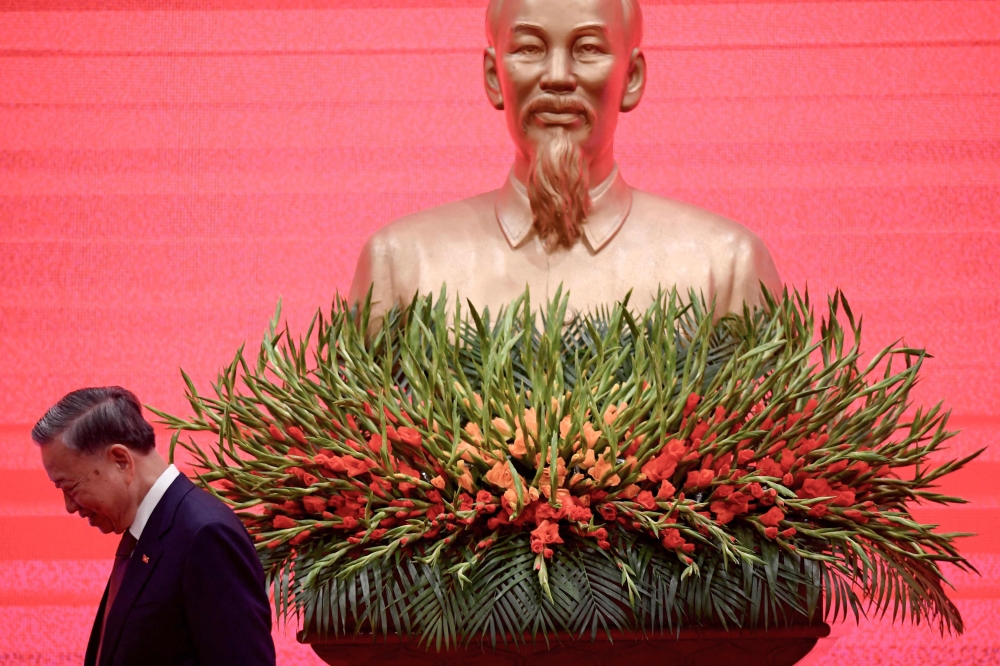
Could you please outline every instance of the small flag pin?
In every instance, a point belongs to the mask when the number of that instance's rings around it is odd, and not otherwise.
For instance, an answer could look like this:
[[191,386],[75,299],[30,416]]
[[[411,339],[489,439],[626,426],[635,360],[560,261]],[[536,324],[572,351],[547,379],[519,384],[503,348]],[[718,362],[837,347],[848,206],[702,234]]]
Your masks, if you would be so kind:
[[145,554],[143,554],[142,557],[142,562],[148,564],[149,562],[149,556]]

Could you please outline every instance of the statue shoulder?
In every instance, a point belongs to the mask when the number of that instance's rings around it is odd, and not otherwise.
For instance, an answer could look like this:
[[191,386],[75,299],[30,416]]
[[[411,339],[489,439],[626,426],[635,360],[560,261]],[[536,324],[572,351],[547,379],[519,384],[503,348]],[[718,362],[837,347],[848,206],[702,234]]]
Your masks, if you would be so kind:
[[455,244],[461,237],[474,234],[491,223],[495,225],[494,203],[496,195],[494,191],[424,210],[402,217],[379,229],[368,238],[361,251],[349,295],[351,301],[361,300],[371,286],[374,299],[386,304],[393,303],[399,290],[417,283],[417,276],[412,274],[426,261],[435,261],[435,252],[454,251]]
[[744,225],[695,205],[633,189],[633,205],[629,224],[636,224],[646,237],[661,239],[665,243],[686,245],[692,248],[700,248],[720,272],[726,275],[730,293],[719,295],[731,297],[730,309],[737,309],[742,302],[753,304],[759,302],[759,289],[761,282],[770,291],[780,293],[781,281],[769,250],[758,235]]
[[384,252],[396,250],[412,251],[415,244],[419,246],[438,246],[443,238],[453,239],[467,230],[475,229],[483,222],[493,223],[496,192],[493,191],[416,212],[395,220],[374,233],[367,244]]
[[630,221],[645,227],[651,232],[657,232],[674,237],[692,235],[702,237],[717,244],[735,247],[753,241],[760,242],[756,234],[741,224],[721,215],[692,204],[634,189]]

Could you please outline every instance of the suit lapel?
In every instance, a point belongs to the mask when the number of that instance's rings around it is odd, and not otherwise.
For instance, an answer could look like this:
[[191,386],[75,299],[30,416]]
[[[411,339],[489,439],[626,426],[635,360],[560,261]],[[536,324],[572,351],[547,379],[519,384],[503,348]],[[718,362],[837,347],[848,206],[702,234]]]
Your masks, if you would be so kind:
[[195,487],[185,476],[181,475],[175,479],[152,512],[132,555],[127,567],[126,572],[112,608],[104,610],[109,616],[105,627],[104,646],[101,651],[100,666],[110,665],[125,626],[128,615],[159,562],[164,549],[163,537],[169,530],[172,525],[174,515],[184,496]]
[[97,654],[100,642],[100,633],[104,615],[106,611],[106,606],[109,590],[108,584],[106,585],[91,632],[86,651],[85,656],[84,666],[96,666]]

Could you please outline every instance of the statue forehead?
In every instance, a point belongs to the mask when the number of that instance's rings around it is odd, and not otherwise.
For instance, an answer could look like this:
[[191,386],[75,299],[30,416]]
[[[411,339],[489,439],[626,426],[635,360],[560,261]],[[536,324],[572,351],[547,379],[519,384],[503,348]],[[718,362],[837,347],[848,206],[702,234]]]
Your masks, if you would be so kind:
[[609,30],[622,29],[625,19],[622,0],[494,0],[489,7],[488,23],[492,23],[494,33],[498,36],[500,30],[508,30],[516,23],[521,21],[547,27],[570,27],[582,23],[599,23],[607,26]]

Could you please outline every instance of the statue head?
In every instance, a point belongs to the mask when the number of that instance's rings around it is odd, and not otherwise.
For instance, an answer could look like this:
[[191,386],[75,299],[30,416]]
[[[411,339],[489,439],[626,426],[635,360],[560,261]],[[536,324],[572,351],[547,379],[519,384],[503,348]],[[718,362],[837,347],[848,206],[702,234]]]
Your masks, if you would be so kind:
[[611,173],[614,164],[613,143],[619,114],[637,107],[645,85],[645,62],[641,51],[642,17],[636,0],[491,0],[487,10],[486,24],[489,43],[484,55],[485,90],[494,107],[503,111],[516,148],[515,174],[527,187],[536,229],[548,245],[573,245],[590,206],[589,189]]

